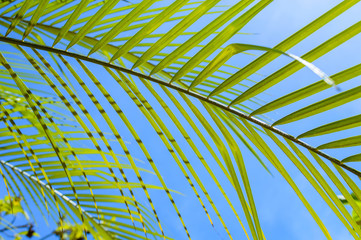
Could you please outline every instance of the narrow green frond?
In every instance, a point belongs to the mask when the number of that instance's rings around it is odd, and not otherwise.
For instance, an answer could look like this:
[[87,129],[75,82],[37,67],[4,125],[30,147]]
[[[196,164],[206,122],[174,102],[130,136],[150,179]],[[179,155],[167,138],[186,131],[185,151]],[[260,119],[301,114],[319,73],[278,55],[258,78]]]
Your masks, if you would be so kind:
[[325,99],[316,103],[310,105],[294,112],[280,119],[273,123],[274,126],[288,123],[300,120],[317,114],[323,112],[330,110],[347,103],[355,100],[361,97],[361,86],[359,86],[343,92]]
[[[258,109],[251,113],[251,115],[257,115],[266,113],[288,105],[310,96],[322,91],[333,86],[327,84],[322,80],[305,87],[284,96],[264,105]],[[354,78],[361,74],[361,63],[331,76],[330,77],[335,83],[337,85]]]
[[[334,19],[357,3],[359,2],[356,0],[352,1],[342,2],[318,18],[303,28],[274,47],[276,49],[283,51],[287,51],[294,46],[303,40],[326,24]],[[278,57],[279,53],[267,52],[246,66],[224,82],[219,85],[210,95],[213,96],[221,93],[222,89],[227,89],[233,86],[254,73]]]
[[209,55],[215,51],[220,47],[240,30],[256,15],[269,4],[273,1],[271,0],[262,0],[254,6],[235,20],[224,29],[203,48],[184,65],[182,67],[173,77],[171,81],[172,82],[178,81],[182,77],[188,72],[209,56]]
[[308,131],[298,136],[297,138],[302,138],[309,137],[318,136],[331,133],[353,128],[360,126],[361,126],[361,115],[358,115],[351,117],[337,121],[327,124],[324,125]]

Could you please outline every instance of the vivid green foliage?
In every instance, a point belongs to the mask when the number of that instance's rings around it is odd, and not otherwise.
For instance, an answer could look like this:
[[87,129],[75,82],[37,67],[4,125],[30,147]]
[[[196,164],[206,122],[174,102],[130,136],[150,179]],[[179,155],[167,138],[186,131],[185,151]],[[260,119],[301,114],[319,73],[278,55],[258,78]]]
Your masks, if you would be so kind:
[[[7,214],[17,212],[26,213],[18,202],[23,199],[28,211],[50,216],[59,227],[53,232],[60,237],[72,239],[86,238],[88,232],[94,239],[167,239],[177,237],[165,230],[157,201],[170,201],[169,208],[188,239],[192,237],[188,222],[183,218],[177,191],[173,190],[164,176],[164,171],[170,171],[185,179],[184,187],[194,194],[194,202],[207,217],[210,225],[221,230],[231,239],[239,237],[231,230],[231,225],[243,230],[242,239],[267,239],[257,207],[248,160],[257,161],[259,170],[281,176],[290,186],[327,239],[332,237],[322,218],[307,197],[307,192],[296,180],[301,174],[354,239],[360,239],[361,195],[359,184],[361,173],[347,163],[361,161],[360,147],[351,155],[333,154],[319,150],[335,148],[343,152],[348,147],[361,145],[361,132],[354,131],[352,136],[328,138],[329,134],[360,127],[360,115],[340,114],[341,119],[327,119],[328,123],[313,121],[309,131],[283,132],[274,126],[301,126],[304,120],[330,112],[341,106],[360,98],[360,87],[352,81],[361,75],[361,64],[351,66],[329,76],[312,62],[322,57],[361,32],[361,22],[352,25],[300,56],[293,55],[291,49],[353,7],[360,1],[350,0],[341,2],[292,35],[275,46],[261,46],[230,41],[271,4],[272,0],[252,0],[236,1],[230,6],[221,6],[221,0],[193,1],[184,0],[166,1],[144,0],[140,2],[87,0],[16,0],[0,2],[0,171],[8,196],[20,196],[10,202],[8,198],[0,201],[0,208]],[[287,93],[272,90],[281,82],[293,85],[290,76],[305,68],[311,71],[310,76],[319,78],[312,82],[304,81],[303,86],[296,89],[290,87]],[[279,58],[286,58],[291,61],[260,80],[251,80],[259,72]],[[235,221],[227,219],[219,202],[220,197],[228,204]],[[281,117],[275,121],[262,114],[276,111]],[[312,146],[298,139],[314,137],[316,145]],[[345,81],[351,85],[346,91],[336,91]],[[290,170],[290,164],[300,171],[296,174]],[[246,58],[242,66],[235,59]],[[272,98],[266,97],[265,91],[274,93]],[[352,213],[345,207],[345,203],[352,207]],[[258,54],[250,58],[249,51]],[[162,152],[162,158],[157,155],[157,149]],[[188,30],[196,26],[198,30]]]

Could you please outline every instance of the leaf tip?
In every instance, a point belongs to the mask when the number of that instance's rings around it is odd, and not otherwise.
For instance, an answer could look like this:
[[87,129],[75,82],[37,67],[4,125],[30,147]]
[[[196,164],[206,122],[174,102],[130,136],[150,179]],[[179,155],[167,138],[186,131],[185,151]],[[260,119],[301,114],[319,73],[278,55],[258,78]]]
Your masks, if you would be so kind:
[[141,65],[142,63],[139,58],[133,65],[131,68],[132,69],[134,69]]

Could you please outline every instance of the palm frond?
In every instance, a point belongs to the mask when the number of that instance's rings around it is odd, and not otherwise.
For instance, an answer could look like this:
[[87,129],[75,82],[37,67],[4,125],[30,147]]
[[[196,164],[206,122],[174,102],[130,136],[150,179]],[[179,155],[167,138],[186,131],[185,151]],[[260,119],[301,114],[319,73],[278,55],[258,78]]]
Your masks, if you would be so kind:
[[[174,172],[185,178],[184,184],[191,189],[199,206],[215,230],[219,222],[231,240],[234,235],[212,189],[214,185],[229,206],[248,239],[265,239],[268,235],[262,228],[262,220],[259,216],[247,156],[252,156],[266,171],[279,173],[294,191],[327,239],[332,239],[329,230],[296,181],[297,175],[290,171],[289,164],[293,164],[355,239],[361,237],[361,229],[337,196],[341,192],[357,215],[361,216],[360,208],[351,195],[351,191],[361,198],[354,176],[361,177],[361,172],[345,163],[360,160],[359,148],[349,157],[320,149],[343,148],[360,145],[360,134],[329,140],[322,135],[359,127],[359,115],[351,116],[344,113],[340,120],[331,119],[325,123],[312,122],[311,130],[300,132],[291,128],[302,124],[304,120],[319,114],[326,114],[336,108],[359,98],[360,86],[354,86],[340,93],[323,94],[328,88],[340,89],[343,82],[351,82],[361,74],[359,64],[329,76],[312,63],[358,34],[361,26],[359,22],[347,28],[299,57],[291,53],[292,48],[354,6],[358,0],[343,1],[274,47],[268,47],[229,41],[272,2],[268,0],[242,1],[226,8],[217,8],[220,0],[198,2],[178,0],[164,6],[159,1],[147,0],[132,5],[121,1],[93,1],[83,0],[78,4],[71,1],[19,1],[3,4],[0,13],[0,25],[5,34],[0,40],[7,47],[1,50],[0,60],[5,69],[1,69],[1,119],[5,126],[1,132],[1,163],[5,172],[1,173],[7,185],[17,189],[25,188],[40,209],[39,201],[44,200],[47,211],[56,211],[61,222],[61,216],[77,217],[91,232],[95,238],[148,238],[147,234],[164,238],[168,235],[152,191],[164,192],[189,239],[193,233],[183,215],[178,199],[163,176],[164,166],[174,160]],[[276,96],[278,91],[271,91],[281,83],[293,84],[288,78],[305,67],[311,69],[321,80]],[[294,60],[259,81],[249,80],[284,54]],[[240,53],[251,50],[267,52],[242,67],[232,64],[232,59],[251,56]],[[282,116],[275,121],[262,114],[276,111]],[[137,153],[147,160],[142,168],[135,162]],[[126,134],[136,146],[128,147],[121,134]],[[154,145],[163,152],[162,159],[155,157]],[[311,145],[298,139],[306,137],[315,137]],[[157,180],[148,182],[148,167]],[[261,102],[268,90],[274,96]],[[212,16],[210,23],[204,24],[201,19]],[[188,29],[198,24],[203,27],[196,31]],[[278,130],[275,125],[282,125],[287,131]],[[236,206],[241,203],[243,216]],[[143,132],[142,123],[147,129],[146,136]],[[159,230],[153,229],[154,219]],[[149,142],[150,135],[155,143]],[[111,217],[123,220],[118,222]]]

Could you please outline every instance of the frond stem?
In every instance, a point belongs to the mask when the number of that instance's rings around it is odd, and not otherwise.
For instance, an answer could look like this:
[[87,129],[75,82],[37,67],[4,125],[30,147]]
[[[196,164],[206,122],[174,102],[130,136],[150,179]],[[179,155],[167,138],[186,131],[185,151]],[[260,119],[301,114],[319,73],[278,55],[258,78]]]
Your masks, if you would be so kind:
[[286,138],[303,147],[321,156],[335,164],[356,175],[361,178],[361,172],[346,165],[339,160],[315,148],[291,135],[264,122],[254,117],[248,115],[240,111],[218,102],[214,100],[200,94],[178,86],[169,83],[153,77],[119,66],[103,61],[78,54],[55,48],[34,43],[28,42],[6,37],[0,36],[0,41],[9,43],[28,47],[46,51],[82,60],[117,70],[130,74],[134,76],[148,80],[183,93],[193,97],[224,110],[258,125]]
[[[15,171],[26,177],[31,180],[37,183],[42,187],[48,189],[50,192],[51,188],[48,185],[41,181],[36,179],[35,177],[13,165],[3,160],[0,160],[0,164],[8,167],[14,171]],[[73,206],[78,209],[79,208],[77,204],[59,191],[55,189],[54,188],[54,193],[59,197]],[[93,218],[89,213],[82,209],[81,208],[82,213],[88,217],[89,219],[93,219]],[[102,227],[100,224],[99,227]]]

